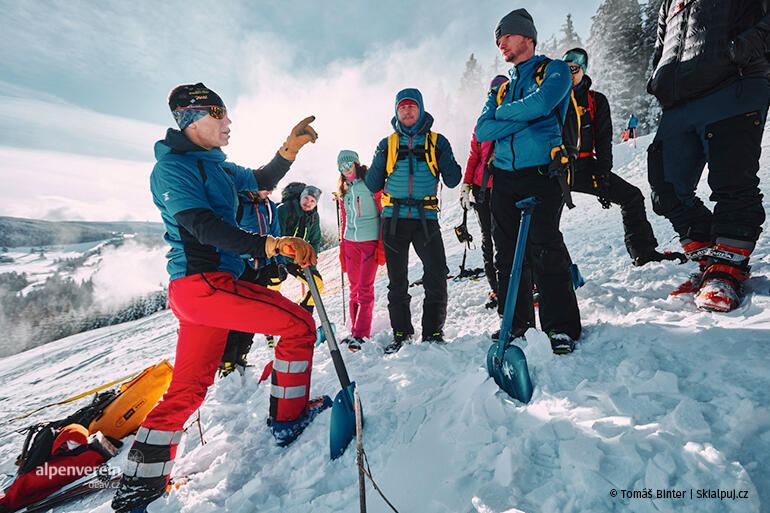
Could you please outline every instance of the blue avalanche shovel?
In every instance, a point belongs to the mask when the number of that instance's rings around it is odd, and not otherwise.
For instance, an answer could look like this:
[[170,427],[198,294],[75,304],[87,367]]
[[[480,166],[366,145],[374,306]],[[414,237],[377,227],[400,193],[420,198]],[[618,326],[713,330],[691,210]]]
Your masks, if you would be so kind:
[[330,459],[335,459],[342,455],[350,442],[356,434],[356,423],[353,394],[355,383],[350,381],[336,339],[335,332],[329,320],[322,302],[319,290],[309,267],[304,267],[304,275],[308,285],[322,324],[323,334],[329,347],[332,360],[342,388],[335,398],[332,406],[330,432]]
[[488,372],[498,386],[513,398],[525,403],[529,402],[533,393],[533,389],[525,356],[521,348],[511,343],[509,339],[516,305],[527,239],[532,212],[539,201],[533,197],[529,197],[516,203],[516,207],[522,210],[521,220],[516,245],[513,266],[511,271],[501,327],[498,340],[489,349],[487,355],[487,366]]

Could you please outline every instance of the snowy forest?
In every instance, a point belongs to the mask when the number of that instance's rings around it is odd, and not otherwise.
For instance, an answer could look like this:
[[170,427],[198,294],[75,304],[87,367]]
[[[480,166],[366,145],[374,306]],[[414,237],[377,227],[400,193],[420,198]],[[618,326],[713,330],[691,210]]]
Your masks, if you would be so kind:
[[[540,34],[535,53],[554,58],[561,58],[567,50],[577,47],[585,48],[589,55],[587,74],[593,81],[592,88],[605,94],[610,102],[614,133],[618,140],[631,114],[635,114],[640,120],[638,134],[643,135],[655,130],[661,111],[657,100],[646,92],[647,81],[652,72],[652,56],[656,39],[658,14],[663,0],[650,0],[642,5],[636,0],[604,0],[592,18],[590,33],[587,38],[581,36],[574,27],[572,15],[568,14],[559,32],[551,35]],[[497,74],[504,74],[508,66],[498,56],[489,67],[484,67],[473,54],[467,59],[465,71],[462,77],[460,92],[478,103],[479,91],[485,91],[491,78]]]

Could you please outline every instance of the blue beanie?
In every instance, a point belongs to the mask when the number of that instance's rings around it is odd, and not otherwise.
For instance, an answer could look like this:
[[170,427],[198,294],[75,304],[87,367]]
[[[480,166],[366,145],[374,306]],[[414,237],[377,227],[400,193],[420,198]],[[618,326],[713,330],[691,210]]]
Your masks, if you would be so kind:
[[355,162],[359,161],[359,156],[355,151],[349,150],[341,150],[337,158],[337,165],[339,166],[344,163],[349,162]]

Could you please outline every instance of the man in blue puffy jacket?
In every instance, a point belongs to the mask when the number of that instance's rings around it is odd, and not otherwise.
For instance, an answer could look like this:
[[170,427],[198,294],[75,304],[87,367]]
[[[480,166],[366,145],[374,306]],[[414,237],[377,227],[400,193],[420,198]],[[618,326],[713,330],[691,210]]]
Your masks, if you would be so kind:
[[[496,43],[504,59],[514,66],[509,72],[511,79],[501,103],[493,93],[489,95],[476,127],[476,136],[479,141],[495,141],[494,159],[490,167],[493,174],[491,205],[498,277],[498,313],[503,314],[515,248],[521,212],[515,206],[515,202],[535,195],[540,201],[533,212],[511,334],[512,338],[523,335],[527,328],[534,326],[534,311],[532,291],[532,277],[540,294],[539,311],[542,329],[548,334],[555,354],[570,353],[581,332],[580,316],[569,270],[570,260],[559,226],[563,200],[559,182],[548,175],[552,148],[562,145],[561,128],[568,106],[572,84],[568,64],[559,60],[547,61],[547,57],[534,54],[537,35],[531,15],[524,9],[517,9],[503,17],[495,29]],[[539,84],[535,73],[544,69],[542,80]]]
[[423,281],[425,293],[422,322],[422,341],[443,342],[443,328],[446,316],[447,298],[447,273],[446,258],[438,220],[438,196],[439,178],[449,187],[457,186],[461,178],[461,170],[454,158],[449,141],[443,136],[431,131],[433,118],[424,108],[422,96],[419,90],[411,88],[400,91],[396,97],[395,108],[396,114],[391,123],[395,133],[379,142],[373,162],[366,175],[366,185],[374,194],[383,189],[382,202],[381,231],[389,280],[388,307],[394,339],[385,349],[386,353],[396,352],[414,333],[411,317],[408,289],[408,268],[409,246],[413,246],[423,264]]
[[145,418],[131,447],[112,506],[119,513],[141,509],[164,493],[187,419],[203,402],[208,388],[213,382],[230,329],[253,333],[270,333],[282,336],[270,366],[271,387],[268,419],[272,433],[279,445],[291,443],[320,410],[332,404],[330,399],[308,400],[316,324],[310,314],[277,292],[237,279],[244,270],[243,255],[264,259],[279,254],[293,258],[298,265],[316,264],[316,256],[311,246],[299,238],[265,236],[241,230],[236,224],[237,192],[241,190],[272,189],[285,174],[302,146],[316,139],[311,116],[298,124],[269,164],[253,171],[229,162],[220,148],[229,142],[230,123],[224,103],[218,95],[201,83],[179,86],[170,93],[169,106],[180,130],[168,129],[165,139],[155,144],[157,162],[150,177],[150,189],[166,228],[165,240],[172,246],[168,254],[169,304],[179,323],[176,357],[171,382],[162,399]]

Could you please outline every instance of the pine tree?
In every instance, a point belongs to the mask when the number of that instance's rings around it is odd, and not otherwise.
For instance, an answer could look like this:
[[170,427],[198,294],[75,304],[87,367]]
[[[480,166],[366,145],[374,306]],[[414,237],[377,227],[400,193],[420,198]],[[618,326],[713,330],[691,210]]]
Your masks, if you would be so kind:
[[485,86],[485,79],[483,76],[483,70],[478,61],[472,53],[466,63],[466,67],[461,79],[460,89],[463,94],[483,94]]
[[575,30],[574,27],[571,14],[567,14],[565,23],[562,27],[563,36],[559,42],[558,52],[557,56],[560,57],[567,51],[573,48],[584,46],[580,37]]
[[565,22],[562,26],[559,33],[553,35],[543,41],[539,42],[536,49],[536,53],[545,55],[552,58],[561,58],[566,51],[578,47],[582,47],[583,43],[580,37],[575,30],[571,14],[567,14]]
[[619,135],[625,128],[629,114],[645,115],[648,109],[648,101],[646,97],[646,73],[648,65],[648,50],[645,50],[642,26],[642,10],[637,0],[604,0],[593,17],[590,35],[588,42],[589,64],[588,71],[593,81],[594,89],[601,91],[607,96],[610,103],[614,132]]

